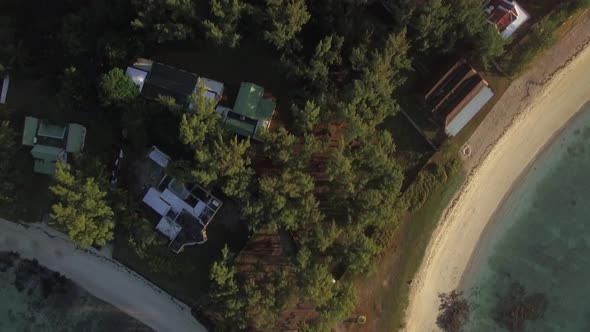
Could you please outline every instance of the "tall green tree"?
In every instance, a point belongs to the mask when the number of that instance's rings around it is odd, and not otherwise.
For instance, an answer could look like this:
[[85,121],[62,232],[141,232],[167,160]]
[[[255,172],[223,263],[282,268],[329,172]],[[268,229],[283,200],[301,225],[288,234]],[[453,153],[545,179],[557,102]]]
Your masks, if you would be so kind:
[[300,288],[301,288],[303,297],[315,304],[317,306],[321,306],[325,305],[334,297],[335,287],[335,281],[326,264],[318,263],[312,263],[307,266],[299,268],[298,272],[299,276]]
[[290,275],[284,269],[267,273],[262,277],[257,279],[253,278],[249,278],[245,281],[244,290],[244,297],[247,301],[245,316],[249,318],[249,322],[251,326],[258,330],[271,330],[276,327],[276,322],[280,314],[285,308],[290,297],[289,286]]
[[107,106],[131,102],[133,100],[138,96],[140,92],[138,88],[125,73],[119,68],[114,68],[102,75],[99,80],[98,87],[98,93],[99,99],[102,105]]
[[258,136],[262,141],[264,145],[264,151],[272,160],[277,165],[283,165],[289,162],[293,158],[295,145],[298,141],[296,137],[287,131],[284,127],[280,127],[278,130],[270,131],[266,130],[261,132]]
[[403,28],[407,27],[414,16],[416,8],[419,6],[414,0],[384,0],[381,2],[393,17],[398,28]]
[[192,110],[183,112],[179,128],[180,136],[182,142],[194,149],[202,149],[206,140],[211,141],[220,133],[224,130],[221,123],[221,116],[215,110],[215,102],[205,95],[206,87],[199,85],[196,94],[191,97]]
[[321,111],[320,106],[313,101],[306,101],[305,105],[302,108],[295,104],[293,104],[291,108],[291,112],[294,118],[294,126],[297,133],[301,134],[306,133],[310,133],[319,122],[320,113]]
[[208,148],[195,151],[196,166],[192,173],[197,182],[205,186],[213,184],[220,186],[224,193],[229,196],[239,198],[245,198],[248,194],[248,187],[254,172],[250,166],[251,162],[247,152],[251,142],[247,140],[240,141],[235,135],[233,139],[228,141],[223,139],[222,135],[218,135],[213,141],[209,142]]
[[489,24],[490,25],[486,26],[480,35],[480,39],[477,43],[477,50],[482,62],[486,68],[490,67],[492,61],[504,53],[504,46],[506,45],[506,41],[502,37],[495,27]]
[[237,31],[239,22],[247,4],[242,3],[241,0],[210,0],[211,12],[210,18],[202,22],[206,30],[207,37],[218,44],[228,46],[232,48],[238,46],[242,36]]
[[400,199],[400,192],[403,176],[401,169],[394,157],[395,145],[389,133],[384,131],[377,131],[374,137],[366,138],[360,142],[358,147],[350,148],[341,144],[327,164],[326,173],[331,180],[331,198],[330,205],[334,208],[345,213],[346,217],[342,218],[361,230],[370,225],[375,226],[394,221],[401,212],[397,209]]
[[235,265],[234,255],[229,250],[226,245],[222,251],[222,256],[220,260],[214,262],[210,270],[210,278],[209,297],[212,302],[214,310],[221,316],[218,321],[221,329],[228,329],[236,328],[241,330],[246,328],[248,323],[248,319],[245,314],[246,299],[243,297],[238,285],[237,272]]
[[292,74],[299,78],[305,79],[318,87],[325,87],[329,81],[328,78],[332,67],[342,64],[341,51],[344,39],[336,35],[329,35],[318,42],[314,52],[309,60],[305,60],[300,57],[283,55],[282,60]]
[[131,21],[131,25],[134,29],[139,30],[144,32],[147,40],[159,43],[187,40],[193,36],[193,28],[197,21],[196,18],[195,3],[191,0],[130,0],[137,13],[136,18]]
[[77,242],[83,247],[87,247],[94,244],[103,245],[108,241],[113,240],[113,234],[114,224],[113,220],[114,214],[107,203],[106,198],[107,193],[101,190],[93,177],[82,179],[80,174],[73,175],[68,164],[57,163],[56,167],[55,184],[49,188],[57,201],[51,208],[51,220],[65,228],[69,237],[73,240]]
[[418,51],[422,53],[432,50],[438,50],[442,48],[447,49],[452,49],[454,45],[454,40],[449,39],[448,31],[450,30],[449,19],[450,14],[448,6],[444,4],[442,0],[429,0],[418,7],[418,13],[413,22],[412,27],[414,27],[415,33],[413,40],[413,44],[417,47]]
[[388,116],[395,114],[399,108],[392,95],[396,89],[405,82],[405,72],[411,68],[411,62],[408,56],[409,45],[405,31],[389,35],[383,47],[374,50],[366,66],[364,66],[360,74],[360,78],[353,81],[344,91],[338,106],[340,115],[348,125],[347,140],[353,140],[359,137],[370,136],[378,125]]
[[319,205],[313,193],[314,187],[313,179],[308,175],[298,170],[284,169],[281,174],[264,176],[259,179],[255,198],[250,200],[244,210],[245,215],[250,219],[252,228],[262,227],[260,228],[274,229],[283,228],[289,230],[302,229],[309,225],[313,225],[321,220],[323,216],[319,210]]
[[335,323],[343,320],[351,314],[356,305],[357,299],[357,295],[353,284],[349,282],[339,281],[337,285],[338,286],[334,296],[324,305],[317,308],[317,310],[320,316],[314,325],[319,330],[325,330],[330,328]]
[[485,18],[482,8],[482,2],[479,0],[455,0],[451,1],[446,1],[450,11],[449,20],[453,27],[448,33],[456,34],[456,39],[471,38],[477,38],[477,35],[483,31],[484,27],[488,26],[489,24]]
[[304,0],[266,0],[266,9],[265,14],[268,25],[263,35],[265,40],[274,46],[277,50],[282,50],[289,46],[293,46],[294,50],[300,48],[301,44],[296,38],[298,34],[311,17]]

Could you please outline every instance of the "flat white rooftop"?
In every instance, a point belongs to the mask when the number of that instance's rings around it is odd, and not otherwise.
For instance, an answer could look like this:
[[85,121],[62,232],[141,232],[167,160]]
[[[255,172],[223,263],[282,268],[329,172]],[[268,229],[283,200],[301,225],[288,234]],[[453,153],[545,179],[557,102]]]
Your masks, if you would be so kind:
[[132,67],[128,67],[126,71],[127,76],[128,76],[139,89],[141,91],[142,89],[148,74],[148,72]]
[[150,188],[144,197],[142,201],[149,206],[160,215],[165,216],[171,208],[170,204],[169,204],[160,198],[161,193],[155,188]]
[[224,88],[224,84],[220,82],[210,79],[202,77],[200,77],[197,82],[203,85],[207,88],[206,96],[207,96],[217,102],[221,97],[223,94]]
[[166,154],[157,148],[157,147],[153,146],[150,150],[148,154],[148,157],[157,164],[163,168],[166,168],[170,160],[170,157]]
[[172,241],[175,239],[182,229],[182,227],[175,222],[170,220],[165,216],[163,216],[160,221],[156,227],[156,229],[167,237]]

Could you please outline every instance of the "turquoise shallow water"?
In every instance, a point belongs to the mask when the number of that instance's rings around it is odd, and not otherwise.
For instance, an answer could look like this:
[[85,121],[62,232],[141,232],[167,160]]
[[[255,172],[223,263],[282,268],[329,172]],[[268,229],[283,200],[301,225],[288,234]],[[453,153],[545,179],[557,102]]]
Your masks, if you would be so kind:
[[[582,110],[542,153],[525,173],[499,209],[482,242],[478,252],[474,255],[472,267],[465,276],[463,287],[471,309],[470,319],[464,331],[590,331],[590,102]],[[528,315],[534,319],[524,320],[524,325],[516,326],[516,322]],[[517,294],[515,284],[521,285],[525,292]],[[500,317],[513,324],[499,324]],[[537,315],[522,308],[537,310]],[[528,305],[516,310],[518,303]],[[506,297],[509,292],[513,298]]]
[[33,262],[21,259],[9,253],[0,252],[0,332],[116,332],[153,332],[149,328],[110,305],[92,296],[68,280],[51,271],[44,268]]

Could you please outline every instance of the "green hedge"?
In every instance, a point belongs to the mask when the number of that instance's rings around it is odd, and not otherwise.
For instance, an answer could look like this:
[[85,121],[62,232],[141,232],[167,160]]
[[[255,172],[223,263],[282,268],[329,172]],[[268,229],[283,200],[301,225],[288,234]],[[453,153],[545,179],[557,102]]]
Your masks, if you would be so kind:
[[403,195],[403,198],[408,206],[409,211],[413,212],[422,206],[433,191],[437,189],[441,185],[447,182],[448,178],[455,174],[459,170],[460,164],[458,159],[454,158],[445,164],[434,162],[427,164],[418,174],[416,178]]

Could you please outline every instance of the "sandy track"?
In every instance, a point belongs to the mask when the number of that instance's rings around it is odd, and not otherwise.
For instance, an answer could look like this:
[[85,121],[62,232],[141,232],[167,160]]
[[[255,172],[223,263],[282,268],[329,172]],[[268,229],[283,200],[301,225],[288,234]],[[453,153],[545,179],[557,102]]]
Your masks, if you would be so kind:
[[22,257],[30,259],[37,259],[40,264],[67,277],[96,297],[111,304],[157,331],[197,332],[206,330],[192,315],[189,307],[166,293],[124,266],[93,249],[83,250],[79,248],[61,234],[39,224],[34,224],[27,227],[0,218],[0,251],[18,251]]
[[[575,114],[590,98],[590,48],[572,50],[576,56],[561,60],[568,65],[551,73],[550,78],[541,85],[535,87],[534,98],[520,105],[521,109],[501,120],[494,118],[486,119],[486,125],[478,128],[471,143],[479,148],[479,154],[474,157],[473,169],[459,195],[448,209],[430,244],[424,261],[413,283],[411,299],[406,318],[406,331],[417,332],[438,331],[435,322],[438,311],[438,294],[457,288],[462,276],[490,218],[521,173],[550,140]],[[524,91],[522,86],[515,88],[528,95],[518,99],[510,94],[504,96],[513,102],[526,100],[530,95],[529,87]],[[483,131],[495,125],[496,131],[491,133]],[[511,101],[504,98],[499,102],[500,106]],[[584,39],[589,34],[590,30],[582,30]],[[588,22],[582,24],[588,29]],[[489,147],[484,149],[486,141]]]

